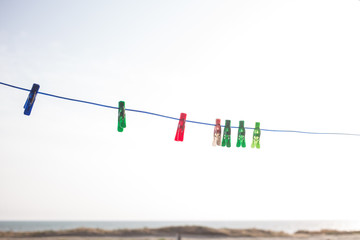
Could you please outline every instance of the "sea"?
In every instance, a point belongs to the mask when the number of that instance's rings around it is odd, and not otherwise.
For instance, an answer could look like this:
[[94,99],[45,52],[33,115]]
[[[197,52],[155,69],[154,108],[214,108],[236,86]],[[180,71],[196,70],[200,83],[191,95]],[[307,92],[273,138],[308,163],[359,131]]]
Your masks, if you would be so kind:
[[202,226],[214,228],[228,228],[245,229],[252,228],[275,231],[282,231],[288,233],[293,233],[299,230],[309,230],[314,231],[324,229],[330,229],[348,231],[360,231],[360,221],[0,221],[0,231],[17,231],[15,232],[27,231],[64,230],[86,227],[84,228],[97,228],[109,230],[120,229],[156,228],[171,226]]

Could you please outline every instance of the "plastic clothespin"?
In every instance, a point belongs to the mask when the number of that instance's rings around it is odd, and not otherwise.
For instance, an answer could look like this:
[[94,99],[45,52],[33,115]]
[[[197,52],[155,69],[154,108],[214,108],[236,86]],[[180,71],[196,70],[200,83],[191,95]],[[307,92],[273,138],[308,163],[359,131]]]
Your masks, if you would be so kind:
[[124,128],[126,128],[126,121],[125,106],[125,102],[123,101],[119,101],[118,106],[119,106],[118,111],[118,132],[123,132]]
[[181,141],[182,143],[184,136],[185,127],[186,117],[187,115],[185,113],[181,113],[179,121],[177,130],[176,132],[175,141]]
[[216,124],[214,130],[214,136],[212,145],[214,146],[218,145],[219,147],[221,144],[221,127],[220,122],[221,124],[221,119],[216,119]]
[[40,86],[40,85],[34,83],[31,89],[27,99],[24,106],[24,114],[29,116],[31,113],[33,106],[35,102],[36,96],[39,90]]
[[223,134],[222,145],[223,146],[231,147],[231,122],[230,120],[226,120],[225,122],[225,126]]
[[260,134],[261,136],[260,124],[261,123],[257,122],[256,121],[255,126],[253,133],[253,139],[251,147],[253,148],[256,147],[258,149],[260,149]]
[[245,132],[244,121],[239,121],[239,124],[238,135],[236,147],[240,147],[240,146],[244,148],[246,147],[245,136]]

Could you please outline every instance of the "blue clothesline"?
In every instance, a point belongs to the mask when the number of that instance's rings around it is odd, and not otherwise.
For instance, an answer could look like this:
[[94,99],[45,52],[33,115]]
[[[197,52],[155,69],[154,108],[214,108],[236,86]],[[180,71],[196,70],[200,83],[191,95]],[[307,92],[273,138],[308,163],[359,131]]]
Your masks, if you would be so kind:
[[[360,136],[360,134],[352,133],[347,133],[325,132],[310,132],[306,131],[288,130],[283,130],[265,129],[261,128],[261,131],[273,132],[288,133],[299,133],[303,134],[324,135],[337,135],[356,136]],[[118,109],[118,107],[111,106],[97,103],[88,101],[80,100],[77,99],[60,96],[39,91],[38,94],[40,94],[65,100],[83,103],[97,106],[102,107],[114,109]],[[179,120],[179,118],[172,117],[160,114],[139,110],[126,108],[126,111],[136,112],[166,118],[174,120]],[[5,83],[1,82],[0,83],[2,85],[29,92],[31,90],[24,88]],[[211,126],[215,126],[216,125],[212,123],[198,122],[199,121],[186,120],[187,123],[191,123]],[[253,129],[255,128],[249,127],[244,127],[247,129]],[[239,127],[233,126],[230,127],[233,128],[237,128]]]

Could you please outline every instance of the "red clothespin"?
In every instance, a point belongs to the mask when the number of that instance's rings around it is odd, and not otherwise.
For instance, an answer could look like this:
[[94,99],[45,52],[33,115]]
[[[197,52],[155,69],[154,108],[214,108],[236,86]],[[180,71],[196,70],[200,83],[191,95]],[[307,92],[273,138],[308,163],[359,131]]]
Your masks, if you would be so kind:
[[175,141],[183,141],[185,128],[186,116],[188,116],[184,113],[181,113],[179,121],[177,130],[175,138]]
[[221,127],[220,122],[221,124],[221,119],[216,119],[216,122],[214,130],[213,142],[212,145],[214,146],[218,145],[219,147],[221,144]]

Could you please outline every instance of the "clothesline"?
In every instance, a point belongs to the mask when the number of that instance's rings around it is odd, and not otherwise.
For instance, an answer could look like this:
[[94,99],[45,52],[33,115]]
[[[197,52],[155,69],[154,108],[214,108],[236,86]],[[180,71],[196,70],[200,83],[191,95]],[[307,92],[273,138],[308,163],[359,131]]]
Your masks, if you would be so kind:
[[[360,138],[360,134],[354,133],[329,132],[315,132],[307,131],[291,130],[287,130],[267,129],[262,128],[259,130],[268,132],[289,133],[309,134],[318,135],[338,135],[355,136],[359,136]],[[81,100],[73,98],[65,97],[44,92],[39,91],[38,94],[39,94],[60,99],[65,100],[82,103],[102,107],[119,110],[119,108],[115,106],[112,106],[93,102],[89,101]],[[132,109],[126,108],[126,111],[141,113],[174,120],[181,120],[178,118],[169,116],[151,112],[147,111]],[[2,82],[0,82],[1,85],[24,91],[30,92],[30,89],[28,89],[17,86]],[[215,124],[190,120],[186,120],[187,123],[200,124],[202,125],[215,126]],[[249,129],[253,130],[255,128],[251,127],[245,127],[245,129]],[[240,128],[237,126],[231,126],[231,128]],[[224,127],[224,125],[221,126]]]

